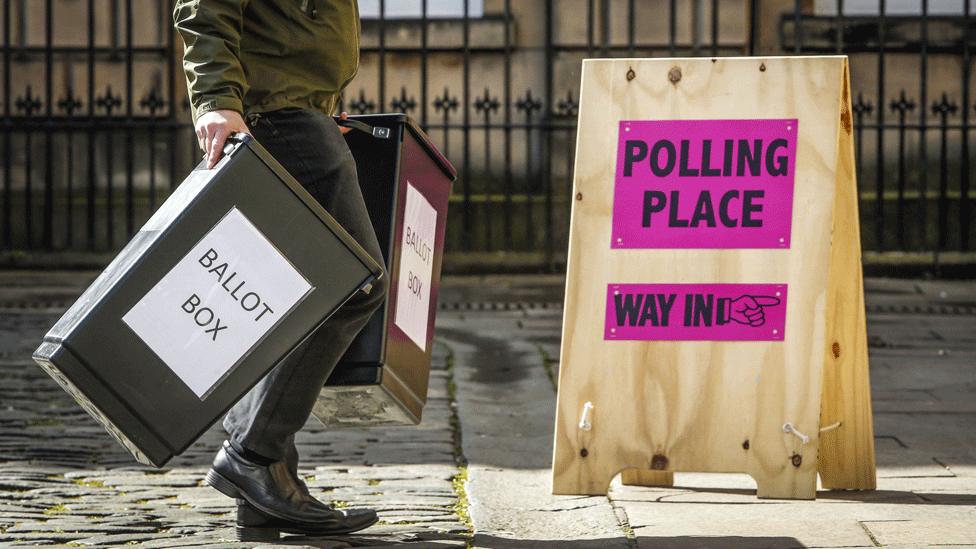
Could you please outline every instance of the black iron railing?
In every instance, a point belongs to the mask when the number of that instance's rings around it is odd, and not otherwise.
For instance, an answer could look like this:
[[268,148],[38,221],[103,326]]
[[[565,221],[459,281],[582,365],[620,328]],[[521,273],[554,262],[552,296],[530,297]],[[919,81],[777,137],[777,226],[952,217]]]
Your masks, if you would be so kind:
[[780,33],[783,50],[800,54],[823,53],[846,53],[852,56],[855,97],[854,107],[857,142],[857,161],[862,201],[862,220],[865,248],[874,251],[970,251],[974,235],[970,190],[971,74],[974,18],[972,0],[960,0],[957,14],[931,14],[929,0],[919,0],[916,13],[889,14],[886,0],[879,0],[876,14],[848,16],[844,0],[838,0],[831,15],[804,14],[799,8],[781,18]]
[[[416,19],[365,19],[360,77],[347,90],[342,107],[352,113],[403,111],[418,119],[460,171],[449,215],[448,249],[497,261],[499,251],[535,267],[557,269],[566,248],[575,139],[580,60],[587,57],[850,53],[852,61],[857,157],[865,250],[969,251],[974,237],[969,177],[972,25],[969,0],[958,15],[928,14],[928,1],[920,0],[916,15],[889,15],[882,0],[877,15],[847,15],[843,0],[829,13],[816,13],[805,1],[771,19],[779,28],[764,38],[771,4],[761,1],[546,0],[500,3],[500,11],[473,18],[466,3],[457,19],[428,17],[428,0],[423,0]],[[2,75],[0,251],[109,253],[123,244],[200,158],[178,69],[180,44],[171,31],[170,0],[2,0]]]

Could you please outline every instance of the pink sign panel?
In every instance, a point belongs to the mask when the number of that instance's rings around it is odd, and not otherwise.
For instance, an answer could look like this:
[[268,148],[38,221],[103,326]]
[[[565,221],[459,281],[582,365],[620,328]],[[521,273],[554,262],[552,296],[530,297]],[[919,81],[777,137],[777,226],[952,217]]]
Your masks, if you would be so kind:
[[607,292],[604,340],[693,341],[784,341],[787,300],[787,284],[609,284]]
[[754,120],[647,120],[620,121],[614,194],[611,247],[618,249],[649,248],[790,248],[796,148],[797,119],[758,119]]

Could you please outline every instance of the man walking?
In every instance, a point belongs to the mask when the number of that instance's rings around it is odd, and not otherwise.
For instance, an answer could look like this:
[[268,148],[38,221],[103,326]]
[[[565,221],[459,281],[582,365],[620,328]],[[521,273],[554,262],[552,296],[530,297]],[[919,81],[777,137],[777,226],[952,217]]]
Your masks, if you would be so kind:
[[[332,116],[342,89],[352,80],[358,70],[360,22],[356,0],[178,0],[174,12],[174,23],[186,46],[183,61],[196,133],[211,168],[218,162],[227,136],[235,132],[251,133],[380,264],[384,262],[358,184],[355,162]],[[324,383],[342,354],[386,296],[387,278],[381,276],[369,294],[359,293],[335,313],[310,339],[281,362],[230,411],[223,424],[230,436],[216,457],[207,478],[208,484],[238,501],[237,530],[241,540],[277,539],[281,531],[314,535],[355,532],[377,522],[374,510],[335,509],[313,498],[297,473],[298,456],[293,437],[306,421]]]

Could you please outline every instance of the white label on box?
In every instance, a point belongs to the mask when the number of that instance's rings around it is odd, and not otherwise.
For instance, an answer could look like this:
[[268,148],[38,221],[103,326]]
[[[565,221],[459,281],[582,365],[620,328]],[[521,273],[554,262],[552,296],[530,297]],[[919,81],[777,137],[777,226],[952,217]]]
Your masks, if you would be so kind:
[[196,395],[201,399],[310,292],[312,286],[251,222],[235,207],[230,210],[122,319]]
[[403,234],[401,243],[395,318],[394,322],[408,337],[422,349],[426,351],[432,273],[433,269],[434,243],[436,230],[437,212],[420,192],[407,181],[403,223]]

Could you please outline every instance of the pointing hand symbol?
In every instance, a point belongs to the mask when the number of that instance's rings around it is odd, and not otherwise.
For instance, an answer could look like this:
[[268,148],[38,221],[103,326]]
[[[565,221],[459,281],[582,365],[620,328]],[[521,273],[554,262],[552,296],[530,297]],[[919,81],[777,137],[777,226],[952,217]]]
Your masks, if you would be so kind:
[[754,327],[762,326],[765,322],[765,318],[764,307],[770,307],[779,305],[781,301],[778,297],[770,296],[755,296],[743,295],[731,301],[728,312],[729,320]]

